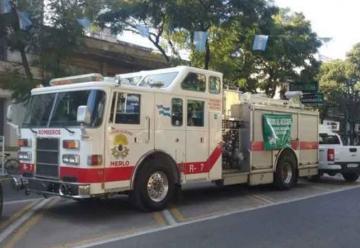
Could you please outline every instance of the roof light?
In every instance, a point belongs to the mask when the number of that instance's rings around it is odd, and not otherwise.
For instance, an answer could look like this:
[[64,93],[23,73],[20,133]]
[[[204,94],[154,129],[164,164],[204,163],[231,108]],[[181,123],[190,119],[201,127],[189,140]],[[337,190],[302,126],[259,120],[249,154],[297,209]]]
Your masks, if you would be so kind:
[[49,84],[52,86],[61,85],[63,85],[75,83],[92,82],[97,81],[103,81],[104,79],[104,78],[101,74],[97,73],[94,73],[90,74],[86,74],[68,77],[52,79]]

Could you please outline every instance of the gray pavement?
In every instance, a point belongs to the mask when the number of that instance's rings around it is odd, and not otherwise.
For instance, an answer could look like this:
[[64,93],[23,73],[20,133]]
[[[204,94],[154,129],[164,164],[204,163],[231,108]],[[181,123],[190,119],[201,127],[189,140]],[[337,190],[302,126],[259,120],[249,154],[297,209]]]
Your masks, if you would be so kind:
[[207,247],[289,247],[312,247],[316,248],[323,247],[359,247],[360,239],[360,188],[351,190],[330,194],[309,199],[262,208],[255,210],[212,219],[172,228],[123,240],[95,246],[99,248],[112,247]]
[[[217,187],[209,183],[189,185],[184,187],[182,197],[163,212],[145,213],[135,210],[129,203],[125,195],[120,195],[111,199],[106,199],[89,203],[81,203],[71,200],[56,197],[46,200],[36,195],[26,196],[21,192],[13,191],[9,185],[4,186],[6,193],[5,198],[4,215],[0,222],[0,247],[10,248],[15,247],[37,248],[68,247],[89,247],[99,244],[112,244],[116,247],[125,245],[142,247],[147,241],[164,246],[170,246],[161,241],[158,235],[166,236],[165,240],[175,247],[186,244],[188,239],[201,247],[209,240],[209,246],[220,245],[221,232],[226,232],[226,239],[232,242],[240,243],[239,238],[246,234],[244,240],[258,240],[260,236],[266,240],[267,230],[278,225],[285,225],[287,231],[286,221],[293,223],[296,219],[290,215],[298,216],[302,209],[295,205],[292,210],[287,210],[284,219],[271,213],[267,220],[263,211],[271,211],[266,209],[277,209],[279,203],[291,206],[288,202],[311,197],[322,198],[322,194],[342,195],[346,192],[332,193],[341,190],[349,190],[355,187],[360,188],[360,183],[348,184],[340,177],[326,177],[316,184],[301,179],[296,187],[287,191],[279,191],[270,186],[252,187],[243,186]],[[294,226],[304,225],[309,227],[320,226],[330,217],[326,216],[322,219],[313,219],[319,222],[312,226],[300,215],[305,222]],[[315,212],[324,207],[320,202],[320,206],[305,207],[303,211]],[[210,222],[206,219],[232,214],[236,212],[243,212],[242,214],[219,218]],[[289,235],[292,241],[291,232],[276,230],[277,235]],[[200,237],[199,241],[195,240],[191,233],[187,229],[191,230],[195,236]],[[171,232],[173,228],[181,231],[175,234]],[[120,238],[119,243],[107,243]],[[259,247],[264,247],[266,243],[259,243]],[[252,233],[257,227],[261,231]],[[309,228],[305,236],[312,233]],[[285,247],[285,243],[275,240]],[[231,221],[235,216],[238,221]],[[157,233],[151,232],[163,230]],[[232,239],[231,235],[237,236]],[[252,217],[241,217],[248,215]],[[132,236],[137,238],[128,238]]]

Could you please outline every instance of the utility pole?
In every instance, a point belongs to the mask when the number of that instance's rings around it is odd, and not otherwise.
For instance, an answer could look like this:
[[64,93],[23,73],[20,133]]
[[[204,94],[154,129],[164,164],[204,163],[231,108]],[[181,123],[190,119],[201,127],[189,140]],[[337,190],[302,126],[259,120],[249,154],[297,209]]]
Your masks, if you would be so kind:
[[346,134],[347,144],[349,145],[353,145],[354,143],[354,111],[352,111],[354,107],[355,102],[354,99],[354,85],[358,82],[354,79],[350,79],[346,81],[346,86],[345,105],[345,112],[346,130]]

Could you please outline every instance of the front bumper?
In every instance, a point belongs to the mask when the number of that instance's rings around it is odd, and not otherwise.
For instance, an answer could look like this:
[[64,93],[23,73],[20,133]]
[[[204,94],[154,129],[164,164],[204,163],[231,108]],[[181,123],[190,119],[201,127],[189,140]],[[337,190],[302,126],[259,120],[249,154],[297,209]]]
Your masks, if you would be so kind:
[[90,184],[85,184],[65,182],[58,181],[49,179],[31,178],[26,178],[27,184],[26,182],[25,189],[26,191],[48,196],[49,195],[59,196],[69,198],[78,199],[91,198],[90,189]]

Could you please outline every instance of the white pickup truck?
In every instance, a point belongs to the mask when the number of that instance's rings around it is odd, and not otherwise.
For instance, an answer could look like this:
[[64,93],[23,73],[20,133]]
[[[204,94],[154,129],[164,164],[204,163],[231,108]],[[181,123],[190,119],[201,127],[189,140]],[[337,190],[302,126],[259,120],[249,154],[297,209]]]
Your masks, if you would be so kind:
[[339,135],[330,131],[320,129],[319,138],[319,172],[318,176],[312,179],[318,179],[322,174],[326,173],[332,176],[336,175],[338,173],[342,174],[345,180],[349,182],[354,182],[359,178],[360,170],[360,146],[344,146],[341,139]]

